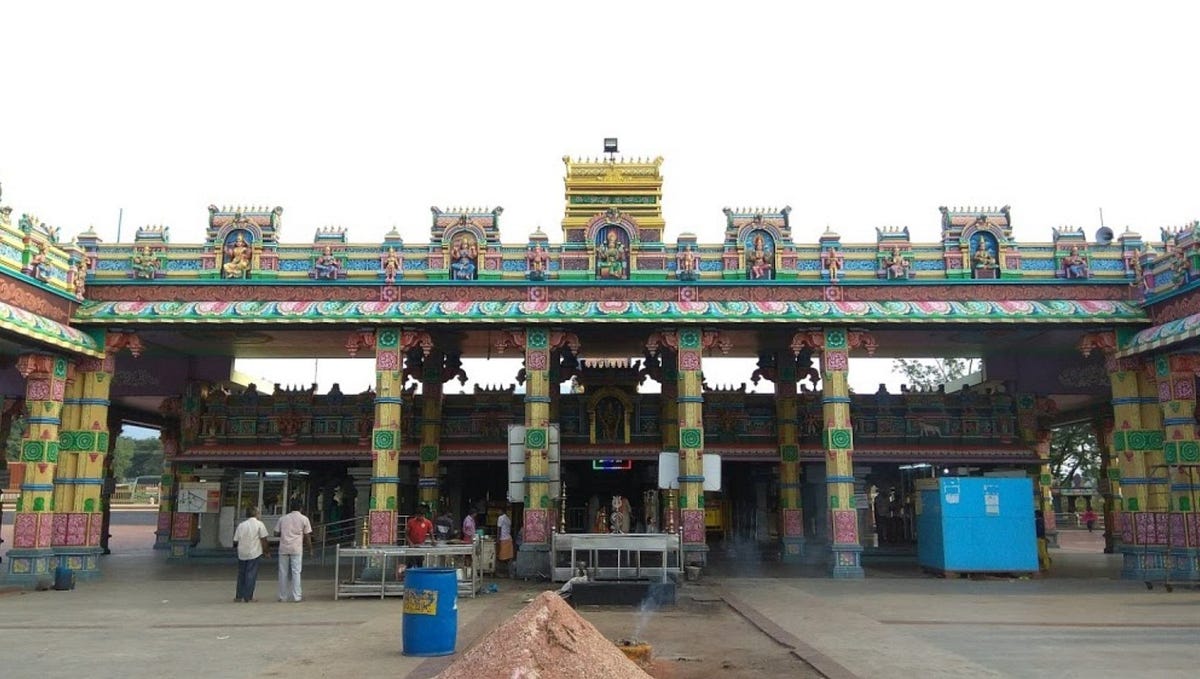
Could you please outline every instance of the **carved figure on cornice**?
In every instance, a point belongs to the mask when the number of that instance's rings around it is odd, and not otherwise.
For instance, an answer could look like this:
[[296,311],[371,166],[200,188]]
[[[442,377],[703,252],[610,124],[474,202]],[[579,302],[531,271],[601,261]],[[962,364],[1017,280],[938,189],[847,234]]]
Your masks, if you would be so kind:
[[314,261],[313,270],[315,277],[319,279],[336,279],[341,271],[341,264],[337,258],[333,254],[331,246],[326,246],[320,256]]
[[700,259],[699,255],[695,253],[691,245],[686,245],[683,250],[678,253],[677,258],[677,278],[680,280],[696,280],[699,275],[699,267]]
[[596,250],[597,270],[598,277],[602,279],[626,279],[626,249],[620,238],[619,228],[611,227],[606,230],[604,242],[599,245]]
[[239,232],[234,241],[226,250],[226,261],[222,268],[223,273],[226,278],[241,278],[246,276],[251,267],[251,246],[247,243],[243,234]]
[[885,261],[885,268],[888,279],[907,279],[910,263],[902,254],[898,246],[894,246],[890,255]]
[[81,257],[75,264],[73,268],[72,281],[75,295],[77,300],[83,300],[86,290],[86,280],[88,269],[88,261],[86,257]]
[[751,251],[747,254],[747,263],[751,280],[765,280],[771,278],[773,252],[767,247],[762,233],[756,233],[753,238]]
[[134,277],[140,279],[154,279],[159,268],[159,259],[152,251],[150,246],[144,246],[139,250],[135,250],[131,264]]
[[996,269],[996,259],[987,246],[985,240],[981,238],[977,241],[977,246],[972,256],[973,269],[977,271],[984,270]]
[[840,273],[844,266],[844,257],[835,247],[831,247],[822,254],[822,266],[828,271],[830,282],[838,282]]
[[527,274],[529,280],[540,281],[545,279],[548,266],[548,255],[541,243],[537,243],[529,248],[526,256],[527,266]]
[[1067,278],[1087,278],[1089,273],[1086,259],[1080,254],[1077,246],[1072,246],[1068,254],[1063,260],[1064,276]]
[[398,274],[402,268],[401,260],[394,247],[389,247],[383,263],[383,270],[385,283],[394,284]]
[[30,260],[26,268],[27,275],[36,279],[44,281],[47,278],[49,265],[48,261],[47,246],[44,242],[38,244],[38,251]]
[[450,251],[450,258],[451,280],[475,280],[477,272],[478,252],[478,246],[473,236],[467,234],[457,236],[453,242]]

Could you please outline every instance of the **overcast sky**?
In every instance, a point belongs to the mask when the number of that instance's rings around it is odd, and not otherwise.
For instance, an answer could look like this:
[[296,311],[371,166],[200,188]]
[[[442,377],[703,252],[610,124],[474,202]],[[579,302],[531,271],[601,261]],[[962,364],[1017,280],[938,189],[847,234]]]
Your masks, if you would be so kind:
[[1052,226],[1077,225],[1094,234],[1100,209],[1118,233],[1127,224],[1149,236],[1200,217],[1195,11],[1188,3],[1004,2],[782,3],[569,3],[322,3],[312,8],[298,3],[82,3],[6,2],[0,10],[3,43],[0,173],[5,202],[74,234],[92,224],[111,243],[122,207],[126,241],[137,225],[169,224],[174,242],[199,242],[210,203],[283,205],[283,241],[308,242],[319,225],[345,225],[354,241],[375,242],[394,224],[411,243],[429,238],[429,206],[504,206],[503,239],[518,243],[539,224],[557,241],[563,206],[562,155],[598,154],[603,136],[618,136],[626,156],[664,156],[667,240],[686,230],[719,241],[723,206],[792,206],[796,239],[812,243],[828,223],[848,240],[872,241],[877,225],[910,226],[916,240],[936,241],[939,205],[1011,205],[1018,239],[1047,242]]
[[604,136],[618,136],[624,156],[664,156],[666,240],[691,230],[704,242],[720,241],[724,206],[792,206],[794,238],[811,243],[829,225],[849,241],[872,241],[877,226],[909,226],[917,242],[938,239],[938,205],[1011,205],[1016,235],[1020,241],[1050,241],[1052,227],[1072,225],[1094,234],[1102,207],[1106,223],[1120,233],[1127,224],[1148,238],[1200,217],[1200,128],[1194,3],[1141,2],[654,3],[650,2],[322,3],[200,2],[5,3],[0,8],[3,105],[0,109],[0,181],[14,213],[34,213],[70,237],[93,224],[106,242],[115,240],[119,210],[124,209],[123,241],[140,225],[170,225],[172,242],[200,242],[209,204],[284,206],[283,241],[308,243],[319,226],[344,225],[355,242],[377,242],[394,225],[410,243],[429,239],[429,206],[503,206],[502,239],[519,243],[539,225],[557,242],[563,206],[562,155],[598,155]]

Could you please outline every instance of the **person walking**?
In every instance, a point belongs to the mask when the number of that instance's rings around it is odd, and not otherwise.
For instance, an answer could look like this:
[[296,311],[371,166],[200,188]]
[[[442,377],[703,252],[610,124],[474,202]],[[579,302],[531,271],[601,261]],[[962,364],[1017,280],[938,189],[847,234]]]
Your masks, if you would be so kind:
[[1081,517],[1089,533],[1094,532],[1095,525],[1097,521],[1097,513],[1090,507],[1088,507],[1083,513]]
[[289,506],[290,512],[279,519],[275,531],[279,536],[278,562],[279,584],[279,602],[291,601],[298,602],[302,601],[302,589],[301,578],[303,555],[306,547],[310,556],[313,551],[311,522],[301,511],[303,503],[298,499],[292,499]]
[[259,517],[258,507],[252,506],[247,509],[246,518],[235,530],[233,541],[238,557],[238,570],[235,602],[253,602],[260,561],[269,554],[268,530]]

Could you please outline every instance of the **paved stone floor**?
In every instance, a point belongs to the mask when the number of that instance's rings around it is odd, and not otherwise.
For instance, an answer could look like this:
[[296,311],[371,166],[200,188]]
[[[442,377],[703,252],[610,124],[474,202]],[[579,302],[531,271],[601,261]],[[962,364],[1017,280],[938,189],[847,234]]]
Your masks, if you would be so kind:
[[[735,654],[763,648],[764,639],[798,658],[793,673],[782,660],[757,670],[759,676],[900,677],[1195,677],[1200,666],[1200,591],[1177,589],[1172,593],[1117,579],[1118,559],[1098,553],[1097,534],[1064,531],[1052,574],[1038,579],[983,578],[947,580],[926,576],[902,558],[869,565],[864,581],[835,581],[742,554],[734,566],[713,567],[699,582],[682,587],[679,610],[650,618],[639,635],[679,665],[662,676],[690,677],[686,665],[704,658],[727,662],[721,676],[755,676]],[[0,595],[0,677],[126,677],[197,674],[207,677],[429,677],[454,659],[409,658],[400,654],[401,600],[332,600],[332,569],[310,561],[305,570],[305,602],[298,604],[275,603],[274,565],[268,564],[259,580],[258,604],[233,604],[234,568],[231,564],[169,564],[150,548],[153,529],[134,518],[119,519],[114,528],[114,554],[104,558],[105,577],[70,592],[9,591]],[[548,584],[501,581],[498,593],[460,601],[458,650],[462,651]],[[638,612],[584,611],[583,615],[614,636],[633,626]],[[725,606],[737,616],[714,615],[712,605]],[[691,645],[678,633],[681,626],[695,636]],[[11,525],[0,536],[10,538]]]

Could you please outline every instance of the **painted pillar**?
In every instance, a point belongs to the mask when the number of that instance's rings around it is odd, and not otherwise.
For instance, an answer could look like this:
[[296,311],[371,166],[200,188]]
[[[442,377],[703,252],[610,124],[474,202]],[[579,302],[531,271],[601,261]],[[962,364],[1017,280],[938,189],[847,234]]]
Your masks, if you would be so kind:
[[524,455],[525,467],[524,488],[522,526],[524,540],[516,562],[516,573],[523,575],[549,574],[550,561],[549,545],[551,508],[558,498],[550,498],[549,445],[551,332],[548,328],[530,327],[522,332],[511,333],[518,347],[524,349],[525,380]]
[[684,564],[704,564],[707,560],[703,463],[704,440],[702,368],[703,333],[697,328],[684,328],[676,332],[677,370],[677,393],[679,437],[679,512],[683,536],[682,541]]
[[860,560],[862,549],[858,536],[858,512],[854,501],[853,444],[853,431],[850,416],[850,397],[848,385],[849,331],[839,328],[825,328],[823,332],[823,382],[822,397],[824,428],[823,442],[826,452],[826,472],[827,494],[832,526],[832,561],[831,576],[837,578],[860,578],[864,575]]
[[[678,357],[674,351],[663,349],[659,355],[661,366],[661,379],[660,424],[662,439],[662,452],[679,454]],[[678,490],[669,489],[665,491],[664,504],[665,508],[660,524],[663,532],[678,533],[682,525],[678,513]]]
[[68,371],[68,377],[65,387],[59,429],[59,454],[54,477],[53,506],[56,512],[52,532],[52,546],[57,550],[65,545],[66,535],[66,518],[72,506],[75,489],[75,477],[78,455],[74,447],[75,432],[81,428],[80,422],[82,415],[81,405],[83,386],[82,381],[77,379],[78,371],[74,369]]
[[1058,544],[1057,540],[1058,534],[1055,513],[1053,505],[1053,476],[1050,463],[1051,441],[1052,435],[1050,430],[1040,428],[1036,430],[1034,450],[1040,462],[1037,475],[1034,480],[1034,503],[1035,509],[1042,511],[1047,546],[1057,548]]
[[1118,534],[1115,529],[1118,521],[1120,492],[1119,481],[1119,464],[1114,454],[1112,441],[1114,426],[1112,417],[1100,417],[1093,421],[1094,434],[1100,449],[1100,465],[1098,487],[1102,497],[1102,504],[1100,511],[1104,521],[1103,531],[1105,544],[1104,553],[1109,554],[1115,553]]
[[99,556],[103,551],[100,538],[105,531],[102,499],[107,458],[110,446],[109,419],[109,395],[116,357],[111,353],[104,359],[87,358],[78,361],[73,388],[67,389],[74,397],[70,403],[64,402],[64,422],[59,436],[60,454],[70,460],[68,474],[63,476],[72,491],[64,494],[64,501],[55,516],[55,547],[63,561],[81,577],[99,574]]
[[164,460],[164,465],[160,483],[160,495],[154,549],[169,549],[171,516],[174,510],[177,497],[176,466],[175,462]]
[[66,358],[57,355],[31,353],[22,355],[17,360],[18,371],[26,380],[27,427],[20,443],[20,458],[25,470],[13,520],[13,545],[9,552],[9,578],[17,580],[32,580],[48,575],[58,563],[52,548],[52,531],[54,511],[54,477],[59,454],[59,426],[66,386],[72,367]]
[[[174,559],[188,558],[192,545],[196,540],[199,514],[173,511],[171,516],[170,537],[169,545],[170,551],[169,558]],[[177,464],[174,484],[174,495],[172,499],[172,507],[176,509],[179,489],[184,483],[196,481],[198,477],[190,464],[184,465]]]
[[550,495],[551,486],[557,479],[551,477],[550,450],[551,365],[554,351],[564,346],[569,347],[575,356],[579,356],[580,342],[574,334],[540,327],[530,327],[523,330],[508,330],[501,333],[496,345],[498,352],[514,347],[523,351],[525,368],[525,433],[524,450],[525,470],[522,520],[520,524],[524,541],[516,556],[515,573],[524,576],[546,576],[550,571],[550,540],[552,522],[559,499]]
[[401,328],[393,327],[376,330],[374,338],[375,348],[376,388],[374,422],[372,433],[372,461],[371,494],[369,504],[369,545],[394,545],[397,541],[398,494],[403,380],[402,361]]
[[422,386],[421,437],[419,452],[418,481],[418,496],[419,502],[429,507],[431,517],[435,517],[440,513],[439,462],[442,406],[443,399],[442,369],[444,357],[440,351],[435,351],[422,362],[421,375]]
[[[1157,544],[1167,548],[1167,557],[1163,565],[1168,578],[1189,581],[1200,580],[1200,536],[1195,532],[1200,525],[1195,504],[1200,482],[1196,472],[1200,457],[1200,443],[1197,439],[1195,414],[1196,410],[1196,370],[1200,365],[1200,356],[1190,353],[1155,357],[1155,370],[1164,426],[1163,464],[1147,469],[1151,484],[1149,488]],[[1166,499],[1167,506],[1162,508],[1160,498]]]
[[791,350],[784,350],[777,353],[777,375],[774,383],[777,411],[778,440],[780,459],[780,486],[779,490],[780,532],[782,544],[782,560],[786,563],[798,563],[803,559],[805,543],[801,495],[800,466],[799,458],[797,376],[796,358]]
[[[164,452],[163,468],[160,480],[159,511],[154,549],[169,549],[171,516],[176,506],[178,495],[178,486],[176,478],[176,459],[179,454],[183,435],[182,422],[177,423],[169,419],[160,431],[160,437]],[[159,410],[169,418],[180,414],[180,399],[173,397],[165,400]]]

